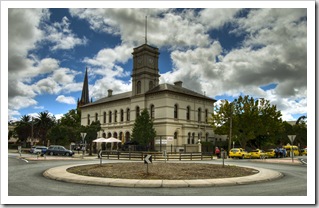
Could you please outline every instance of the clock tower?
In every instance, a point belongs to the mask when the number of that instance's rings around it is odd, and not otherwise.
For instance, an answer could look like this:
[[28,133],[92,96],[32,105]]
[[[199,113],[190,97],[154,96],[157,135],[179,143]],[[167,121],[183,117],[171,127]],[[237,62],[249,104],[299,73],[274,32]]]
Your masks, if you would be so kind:
[[159,84],[159,80],[160,74],[159,76],[158,61],[159,55],[158,48],[153,47],[145,43],[145,44],[142,45],[133,49],[133,71],[131,77],[132,75],[132,96],[143,94],[146,92]]

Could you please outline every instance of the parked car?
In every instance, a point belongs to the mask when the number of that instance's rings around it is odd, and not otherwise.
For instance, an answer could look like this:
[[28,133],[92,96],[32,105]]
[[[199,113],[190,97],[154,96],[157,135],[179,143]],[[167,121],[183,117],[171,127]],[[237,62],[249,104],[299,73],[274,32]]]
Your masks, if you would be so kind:
[[250,152],[251,154],[251,158],[259,158],[261,159],[268,158],[268,156],[266,152],[263,150],[257,149],[255,150],[254,150]]
[[40,154],[38,153],[42,154],[45,154],[47,150],[47,147],[45,146],[35,146],[35,148],[34,148],[32,153],[35,154]]
[[276,156],[276,154],[275,149],[268,149],[266,152],[266,153],[269,159],[270,158],[275,158]]
[[75,153],[72,151],[67,149],[63,146],[59,145],[50,145],[46,152],[46,154],[53,156],[54,155],[58,155],[71,156]]
[[250,158],[250,154],[248,152],[241,148],[232,148],[229,152],[229,157],[232,158],[239,158],[243,159],[246,158]]
[[300,151],[300,155],[303,156],[305,156],[303,155],[307,156],[307,148],[302,149]]
[[29,151],[30,153],[34,153],[33,152],[36,146],[32,146]]

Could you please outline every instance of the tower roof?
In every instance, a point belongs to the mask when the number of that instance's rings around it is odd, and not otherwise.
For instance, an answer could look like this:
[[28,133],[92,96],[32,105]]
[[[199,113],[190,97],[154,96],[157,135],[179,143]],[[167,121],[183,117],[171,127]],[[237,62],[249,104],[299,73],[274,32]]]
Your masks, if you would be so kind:
[[86,68],[84,80],[83,85],[81,98],[79,104],[81,106],[89,103],[90,102],[89,99],[89,94],[88,81],[87,68]]

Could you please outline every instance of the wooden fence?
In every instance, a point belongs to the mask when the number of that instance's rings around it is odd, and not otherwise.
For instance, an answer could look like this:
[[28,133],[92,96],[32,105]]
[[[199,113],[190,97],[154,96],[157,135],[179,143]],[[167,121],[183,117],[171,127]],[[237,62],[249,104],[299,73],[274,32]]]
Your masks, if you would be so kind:
[[173,160],[181,160],[179,161],[186,160],[212,160],[213,158],[213,153],[207,153],[209,152],[201,153],[203,152],[176,153],[172,153],[152,152],[120,152],[102,151],[102,156],[103,158],[112,159],[116,159],[121,160],[119,159],[134,160],[144,160],[145,155],[152,155],[152,160],[168,160],[166,161]]

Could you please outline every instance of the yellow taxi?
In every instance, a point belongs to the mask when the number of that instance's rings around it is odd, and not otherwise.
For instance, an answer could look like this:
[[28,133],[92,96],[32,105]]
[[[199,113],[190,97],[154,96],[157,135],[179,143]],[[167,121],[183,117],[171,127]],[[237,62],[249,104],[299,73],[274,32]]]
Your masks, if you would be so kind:
[[251,154],[251,158],[259,158],[261,159],[268,158],[268,156],[266,152],[262,150],[258,149],[254,150],[250,152]]
[[275,149],[268,149],[266,152],[266,153],[269,159],[270,158],[275,158],[276,156]]
[[229,152],[229,157],[232,158],[240,158],[242,159],[246,158],[250,158],[250,153],[249,153],[245,150],[241,148],[232,148]]
[[287,157],[291,157],[291,154],[290,154],[293,150],[294,156],[299,156],[300,154],[298,148],[298,146],[292,146],[288,144],[285,146],[282,147],[286,149],[286,155]]
[[300,155],[303,156],[307,156],[307,148],[302,149],[300,151]]

